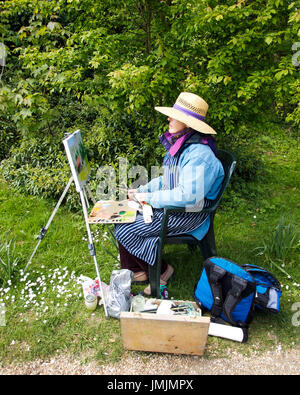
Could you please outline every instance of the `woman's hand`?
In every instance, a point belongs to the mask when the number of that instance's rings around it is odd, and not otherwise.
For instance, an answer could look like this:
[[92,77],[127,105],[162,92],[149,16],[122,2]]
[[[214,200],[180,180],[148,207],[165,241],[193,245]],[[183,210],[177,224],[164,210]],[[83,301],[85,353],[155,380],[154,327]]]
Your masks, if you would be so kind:
[[147,193],[138,193],[138,190],[136,189],[130,189],[132,190],[128,190],[128,196],[129,200],[138,201],[141,203],[145,201],[147,196]]
[[128,193],[128,198],[129,200],[133,200],[134,199],[134,195],[136,194],[138,190],[136,189],[129,189],[127,193]]
[[146,193],[135,193],[134,197],[135,197],[140,203],[145,202],[148,194]]

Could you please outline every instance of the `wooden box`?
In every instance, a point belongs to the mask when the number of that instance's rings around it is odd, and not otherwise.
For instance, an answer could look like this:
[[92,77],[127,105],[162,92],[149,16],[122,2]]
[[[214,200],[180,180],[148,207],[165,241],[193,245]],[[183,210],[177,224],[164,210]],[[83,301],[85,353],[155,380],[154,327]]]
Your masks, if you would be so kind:
[[[128,312],[122,312],[120,318],[122,338],[124,348],[130,350],[158,352],[195,355],[203,355],[207,340],[210,321],[210,317],[193,317],[185,315],[156,314],[150,313]],[[184,301],[171,301],[177,305],[185,303]],[[153,303],[160,304],[161,300],[156,299]],[[196,308],[198,306],[193,302],[189,302]]]

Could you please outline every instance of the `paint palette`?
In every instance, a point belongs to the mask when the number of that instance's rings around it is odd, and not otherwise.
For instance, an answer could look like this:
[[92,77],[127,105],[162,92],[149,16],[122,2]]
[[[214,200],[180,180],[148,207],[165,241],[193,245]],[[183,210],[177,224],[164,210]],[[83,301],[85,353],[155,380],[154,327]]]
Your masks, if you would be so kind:
[[129,200],[118,201],[109,200],[105,201],[98,201],[93,208],[88,218],[88,224],[111,223],[117,224],[120,223],[131,223],[135,221],[136,217],[136,210],[128,204]]

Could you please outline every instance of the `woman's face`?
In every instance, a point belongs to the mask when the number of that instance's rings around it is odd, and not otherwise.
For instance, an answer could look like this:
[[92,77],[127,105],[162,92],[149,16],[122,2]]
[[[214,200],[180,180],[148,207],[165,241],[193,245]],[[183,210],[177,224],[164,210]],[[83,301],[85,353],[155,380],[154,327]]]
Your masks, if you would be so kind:
[[169,117],[168,116],[169,126],[169,132],[172,133],[176,133],[186,128],[188,126],[182,122]]

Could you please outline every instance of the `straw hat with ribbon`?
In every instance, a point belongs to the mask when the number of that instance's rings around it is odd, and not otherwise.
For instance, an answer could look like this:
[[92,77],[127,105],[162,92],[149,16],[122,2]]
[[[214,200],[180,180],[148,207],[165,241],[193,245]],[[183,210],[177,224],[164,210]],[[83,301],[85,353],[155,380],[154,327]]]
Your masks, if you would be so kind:
[[178,97],[173,107],[155,107],[156,110],[169,117],[177,120],[185,124],[195,130],[202,133],[207,134],[217,134],[215,130],[206,123],[204,121],[208,108],[208,104],[199,96],[195,94],[186,92],[182,92]]

